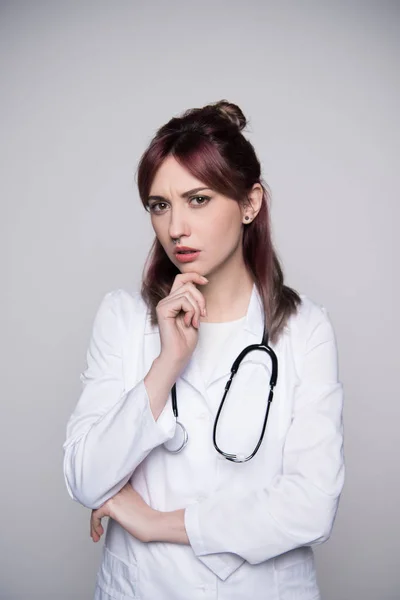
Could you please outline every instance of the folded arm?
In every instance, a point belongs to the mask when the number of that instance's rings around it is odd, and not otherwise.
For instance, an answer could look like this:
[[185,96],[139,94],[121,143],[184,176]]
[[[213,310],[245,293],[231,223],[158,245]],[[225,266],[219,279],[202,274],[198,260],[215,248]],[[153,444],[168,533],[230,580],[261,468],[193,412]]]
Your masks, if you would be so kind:
[[245,561],[256,564],[301,546],[320,543],[328,539],[333,525],[344,480],[342,415],[343,391],[338,378],[336,342],[331,324],[323,308],[307,342],[303,371],[295,400],[292,422],[285,440],[282,473],[276,477],[268,487],[242,491],[233,495],[227,490],[217,491],[203,501],[194,503],[183,509],[157,515],[151,529],[151,541],[190,544],[198,558],[222,579],[226,578]]
[[282,473],[276,477],[268,487],[243,491],[234,495],[228,491],[220,490],[205,500],[187,507],[184,514],[185,526],[189,541],[196,555],[208,559],[226,553],[223,561],[216,559],[214,572],[224,578],[237,568],[240,557],[252,564],[256,564],[300,546],[320,543],[328,539],[333,525],[344,480],[342,411],[343,399],[342,385],[338,380],[337,350],[334,333],[325,309],[320,308],[308,335],[301,381],[295,397],[291,424],[287,433],[284,447]]
[[131,477],[135,469],[146,457],[152,449],[170,439],[174,435],[175,421],[169,401],[156,420],[152,412],[144,378],[137,382],[135,386],[127,390],[123,386],[123,369],[122,365],[123,337],[118,316],[118,302],[120,289],[106,294],[96,314],[87,355],[87,367],[80,377],[83,387],[78,403],[68,422],[66,440],[64,444],[64,475],[67,488],[71,497],[89,508],[98,508],[121,489]]

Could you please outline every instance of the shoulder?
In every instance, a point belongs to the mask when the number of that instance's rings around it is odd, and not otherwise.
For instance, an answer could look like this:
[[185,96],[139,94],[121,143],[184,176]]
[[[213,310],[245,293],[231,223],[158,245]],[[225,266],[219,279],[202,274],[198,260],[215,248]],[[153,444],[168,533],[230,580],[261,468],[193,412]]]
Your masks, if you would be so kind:
[[100,302],[95,318],[95,322],[106,322],[115,324],[117,322],[119,327],[124,329],[129,328],[135,323],[145,323],[148,311],[147,306],[142,297],[140,291],[133,292],[120,288],[108,291],[104,294]]
[[108,292],[104,296],[103,301],[114,307],[114,310],[122,311],[143,310],[147,309],[146,305],[141,295],[140,291],[130,291],[121,288],[117,288]]
[[299,293],[301,301],[296,311],[288,320],[286,329],[289,335],[301,339],[306,345],[313,336],[322,334],[325,337],[334,337],[334,333],[330,317],[327,309],[325,305],[317,302],[305,294]]

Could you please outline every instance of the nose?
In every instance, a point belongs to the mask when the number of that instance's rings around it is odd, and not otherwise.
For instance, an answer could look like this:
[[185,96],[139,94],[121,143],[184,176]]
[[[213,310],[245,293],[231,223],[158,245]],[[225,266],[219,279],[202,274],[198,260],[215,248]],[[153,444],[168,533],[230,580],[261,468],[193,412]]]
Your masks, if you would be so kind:
[[170,216],[169,229],[169,234],[172,240],[183,238],[181,237],[190,236],[190,231],[189,224],[185,215],[185,211],[184,207],[180,207],[174,206],[169,212]]

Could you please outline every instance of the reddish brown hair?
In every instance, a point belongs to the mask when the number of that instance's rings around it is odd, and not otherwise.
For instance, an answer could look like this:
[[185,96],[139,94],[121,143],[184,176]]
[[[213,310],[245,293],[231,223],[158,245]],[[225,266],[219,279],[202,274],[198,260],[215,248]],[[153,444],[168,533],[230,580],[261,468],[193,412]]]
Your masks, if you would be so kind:
[[[240,133],[246,124],[246,119],[238,106],[223,100],[213,104],[186,111],[182,116],[173,118],[158,130],[140,161],[137,172],[139,193],[144,206],[148,211],[148,199],[152,182],[158,169],[166,157],[171,155],[194,176],[212,189],[239,202],[246,201],[248,193],[255,183],[260,183],[263,189],[262,207],[253,222],[244,226],[243,241],[244,260],[260,293],[263,302],[270,341],[275,344],[291,314],[295,313],[301,300],[297,292],[283,284],[283,272],[272,243],[269,210],[270,195],[261,179],[261,168],[252,144]],[[153,324],[157,322],[156,307],[159,301],[169,294],[174,278],[180,271],[169,259],[157,237],[153,243],[144,268],[141,294],[151,310],[151,319]]]

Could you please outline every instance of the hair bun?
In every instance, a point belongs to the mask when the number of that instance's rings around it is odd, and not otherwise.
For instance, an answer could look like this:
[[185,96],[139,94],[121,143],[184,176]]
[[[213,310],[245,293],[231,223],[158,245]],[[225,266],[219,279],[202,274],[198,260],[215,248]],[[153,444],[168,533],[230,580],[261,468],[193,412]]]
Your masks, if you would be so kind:
[[231,103],[226,100],[220,100],[214,104],[215,109],[226,119],[230,121],[234,125],[238,128],[239,131],[243,130],[246,127],[247,121],[241,109],[235,104]]

